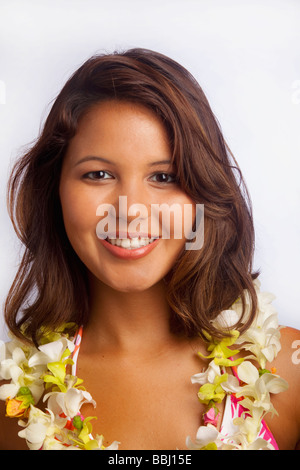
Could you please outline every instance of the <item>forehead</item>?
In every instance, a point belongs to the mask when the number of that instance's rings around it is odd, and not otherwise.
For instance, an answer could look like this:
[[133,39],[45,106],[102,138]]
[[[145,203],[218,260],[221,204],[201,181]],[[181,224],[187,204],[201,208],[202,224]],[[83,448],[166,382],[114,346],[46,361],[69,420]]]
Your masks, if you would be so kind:
[[113,157],[135,155],[135,158],[148,156],[170,158],[170,147],[167,132],[159,117],[150,109],[139,104],[115,101],[107,101],[95,105],[88,110],[80,120],[76,134],[71,141],[68,148],[67,156],[80,157],[87,153],[104,153],[109,157]]

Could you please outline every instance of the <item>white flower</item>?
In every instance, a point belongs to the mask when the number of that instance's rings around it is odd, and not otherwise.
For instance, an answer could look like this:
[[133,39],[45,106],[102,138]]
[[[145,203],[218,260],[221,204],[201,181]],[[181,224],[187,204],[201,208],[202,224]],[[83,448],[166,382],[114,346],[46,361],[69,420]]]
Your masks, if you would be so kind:
[[245,434],[240,432],[236,434],[225,440],[223,446],[222,444],[221,450],[275,450],[272,444],[262,438],[258,438],[253,441],[250,444]]
[[[234,425],[239,426],[239,432],[246,436],[248,443],[254,442],[258,435],[260,430],[262,417],[263,417],[263,408],[257,408],[253,407],[251,411],[251,416],[242,416],[234,419],[233,422]],[[246,412],[243,413],[246,415]]]
[[38,423],[33,423],[18,433],[19,437],[24,438],[30,450],[37,450],[41,449],[42,446],[48,429],[48,426],[43,423],[37,422]]
[[45,367],[41,366],[33,368],[29,366],[30,355],[35,352],[37,348],[28,346],[17,340],[13,340],[9,342],[1,345],[1,353],[2,359],[0,363],[0,379],[8,380],[12,381],[8,384],[5,384],[0,387],[0,399],[4,400],[9,397],[14,398],[21,387],[28,387],[32,394],[36,403],[37,403],[42,395],[44,389],[43,382],[40,378],[42,373],[45,372]]
[[67,337],[63,337],[55,341],[39,346],[39,351],[34,354],[30,359],[28,364],[31,367],[41,364],[45,364],[53,362],[59,362],[62,356],[67,349],[72,353],[75,347],[74,343],[66,338]]
[[221,375],[220,367],[219,366],[215,364],[214,360],[212,360],[209,364],[207,369],[205,372],[196,374],[191,377],[191,382],[194,383],[192,384],[197,383],[201,385],[208,383],[214,383],[215,377]]
[[58,435],[62,432],[67,420],[59,417],[55,417],[53,413],[48,409],[49,413],[45,413],[37,408],[32,406],[31,407],[28,422],[19,421],[20,426],[26,426],[23,430],[18,433],[19,437],[24,438],[30,450],[38,450],[42,448],[46,438],[54,439],[56,435]]
[[2,356],[0,364],[0,379],[17,381],[18,377],[23,373],[22,367],[25,362],[27,366],[27,359],[24,351],[21,347],[19,342],[13,341],[13,347],[11,351],[11,342],[1,345],[1,356]]
[[261,410],[261,412],[271,412],[275,413],[275,410],[271,402],[270,393],[276,394],[287,390],[288,384],[285,380],[276,375],[269,373],[265,373],[259,376],[259,372],[255,366],[250,361],[245,361],[237,367],[237,373],[240,380],[246,384],[241,387],[238,379],[232,376],[230,380],[222,384],[223,389],[231,393],[235,393],[237,397],[247,397],[239,403],[253,413],[254,408]]
[[241,387],[240,391],[237,393],[237,397],[243,396],[246,397],[251,397],[253,400],[253,405],[259,408],[262,408],[267,411],[271,410],[272,406],[271,404],[270,393],[277,394],[288,389],[288,385],[286,381],[278,376],[270,373],[265,373],[260,376],[256,367],[250,361],[245,361],[238,367],[237,372],[240,380],[246,384],[245,386]]
[[[247,357],[258,361],[261,368],[265,368],[267,362],[272,362],[277,355],[281,348],[280,341],[280,334],[278,322],[278,316],[276,310],[271,304],[275,297],[273,294],[266,292],[260,292],[260,283],[257,279],[254,283],[258,302],[256,316],[250,327],[237,339],[236,344],[243,344],[243,349],[249,351],[253,354]],[[240,297],[231,307],[232,310],[222,312],[221,316],[216,319],[220,324],[228,322],[234,324],[242,316],[242,301]],[[245,300],[245,314],[242,322],[245,323],[249,317],[251,304],[249,292],[244,290]]]
[[[234,315],[231,311],[231,326],[236,323],[242,318],[242,313],[243,315],[242,323],[246,323],[249,318],[251,311],[251,298],[248,290],[244,290],[243,293],[244,300],[245,304],[244,311],[243,313],[243,306],[242,299],[240,296],[233,304],[230,310],[234,311],[235,313]],[[258,280],[254,280],[253,282],[256,292],[257,296],[259,295],[260,291],[260,283]],[[227,322],[230,318],[228,314],[226,314],[226,320]]]
[[191,439],[189,435],[186,440],[186,445],[188,449],[193,450],[200,450],[204,448],[210,444],[214,443],[217,445],[216,446],[221,443],[221,440],[219,439],[220,435],[217,429],[213,426],[209,424],[206,426],[200,426],[197,431],[196,438],[194,442]]
[[247,331],[237,340],[237,344],[245,343],[243,348],[253,354],[247,357],[249,358],[257,360],[261,368],[265,368],[267,362],[272,362],[277,355],[281,348],[280,341],[280,332],[278,328],[276,329],[273,325],[277,320],[277,315],[272,315],[261,324],[262,316],[258,316],[258,321],[253,323]]
[[230,330],[236,325],[239,320],[240,316],[236,311],[232,309],[228,309],[223,311],[214,319],[212,323],[214,327],[220,330]]
[[[239,345],[243,344],[243,348],[253,354],[247,357],[258,361],[261,368],[265,368],[267,362],[272,362],[277,355],[281,348],[280,341],[280,329],[278,323],[278,316],[276,311],[271,302],[276,298],[273,294],[266,292],[260,292],[260,282],[255,279],[254,284],[258,302],[256,316],[249,328],[237,339],[236,344]],[[240,320],[242,316],[243,306],[241,298],[239,298],[230,309],[222,311],[212,323],[217,328],[221,330],[232,329]],[[245,323],[249,318],[251,307],[251,301],[249,293],[246,289],[244,292],[245,302],[245,312],[241,323]]]
[[90,403],[96,406],[96,402],[92,398],[92,396],[88,392],[74,388],[70,388],[67,392],[51,392],[44,397],[44,401],[48,399],[47,408],[52,411],[55,415],[59,415],[63,413],[70,418],[72,418],[78,414],[82,405],[85,403]]

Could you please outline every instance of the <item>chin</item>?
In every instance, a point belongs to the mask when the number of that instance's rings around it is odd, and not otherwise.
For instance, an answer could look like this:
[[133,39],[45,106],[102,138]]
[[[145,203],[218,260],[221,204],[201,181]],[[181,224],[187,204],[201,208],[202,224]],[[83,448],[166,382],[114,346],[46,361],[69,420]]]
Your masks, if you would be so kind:
[[128,293],[139,293],[148,290],[159,282],[158,280],[153,280],[153,283],[152,281],[148,279],[143,282],[141,279],[134,281],[134,279],[126,279],[128,280],[124,280],[121,282],[106,282],[105,284],[112,288],[113,289],[119,292]]
[[123,275],[111,276],[107,276],[107,272],[105,276],[97,275],[92,277],[94,277],[103,284],[112,289],[119,292],[126,293],[140,293],[149,289],[158,284],[163,280],[164,276],[159,277],[157,276],[150,277],[151,273],[141,275],[141,273]]
[[131,285],[125,285],[127,286],[123,286],[113,287],[116,291],[124,293],[133,293],[131,294],[143,292],[152,287],[151,285],[149,286],[144,286],[146,285],[141,286]]

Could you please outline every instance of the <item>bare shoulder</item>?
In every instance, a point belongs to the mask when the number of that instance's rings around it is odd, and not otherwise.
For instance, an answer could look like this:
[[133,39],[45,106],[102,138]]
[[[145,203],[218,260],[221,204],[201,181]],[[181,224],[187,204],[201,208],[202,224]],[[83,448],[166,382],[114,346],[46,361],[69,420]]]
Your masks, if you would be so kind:
[[270,426],[275,435],[277,442],[281,442],[280,449],[298,449],[300,444],[300,403],[299,399],[300,389],[300,330],[288,327],[281,328],[281,349],[276,358],[272,363],[267,365],[268,368],[274,367],[278,375],[287,381],[289,386],[287,391],[273,396],[272,401],[279,416],[269,421]]
[[289,383],[289,398],[295,397],[294,409],[298,412],[299,422],[300,424],[300,402],[298,399],[300,392],[300,330],[289,327],[285,327],[281,329],[281,350],[278,354],[277,358],[273,361],[272,365],[276,367],[276,372]]
[[283,327],[280,332],[281,332],[281,350],[278,355],[274,363],[275,366],[279,374],[284,378],[288,377],[293,382],[300,388],[300,330],[294,328],[288,327]]

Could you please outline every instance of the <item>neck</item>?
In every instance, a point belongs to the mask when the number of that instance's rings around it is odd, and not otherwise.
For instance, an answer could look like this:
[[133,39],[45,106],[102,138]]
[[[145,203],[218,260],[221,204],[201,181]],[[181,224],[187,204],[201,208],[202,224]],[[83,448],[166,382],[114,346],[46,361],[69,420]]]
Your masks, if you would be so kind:
[[89,343],[93,344],[93,348],[110,349],[129,352],[132,351],[151,349],[158,347],[162,347],[175,338],[170,331],[170,310],[166,300],[165,286],[163,282],[157,284],[145,291],[139,292],[123,292],[117,291],[102,283],[98,279],[92,278],[90,283],[91,295],[91,308],[89,322],[85,330],[84,336],[89,336]]

